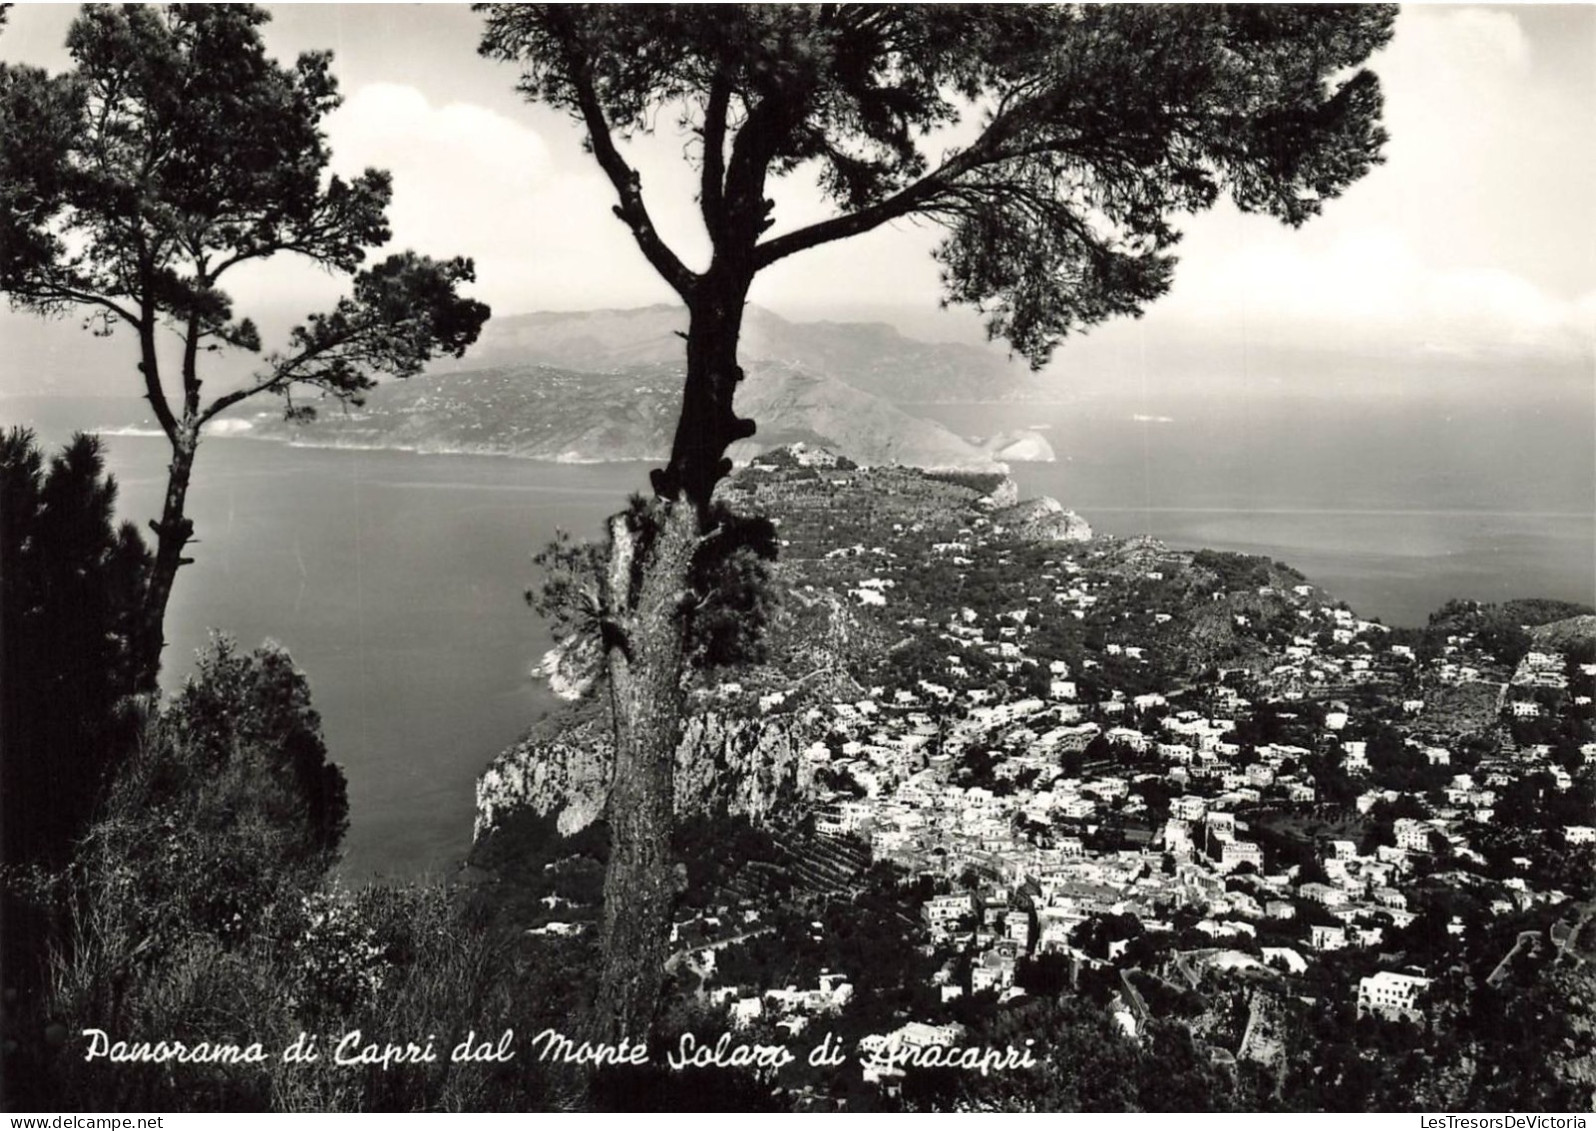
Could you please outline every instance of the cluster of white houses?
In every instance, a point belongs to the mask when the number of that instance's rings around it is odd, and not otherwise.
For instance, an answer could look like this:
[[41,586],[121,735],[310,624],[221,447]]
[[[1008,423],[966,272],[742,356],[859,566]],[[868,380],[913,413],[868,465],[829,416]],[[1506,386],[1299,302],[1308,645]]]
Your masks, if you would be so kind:
[[[1450,776],[1443,802],[1376,787],[1358,708],[1372,686],[1460,685],[1484,680],[1493,667],[1464,637],[1449,637],[1439,657],[1422,661],[1409,646],[1389,644],[1388,628],[1314,599],[1312,586],[1258,587],[1257,598],[1281,597],[1291,623],[1283,638],[1271,626],[1270,663],[1248,666],[1249,694],[1282,705],[1312,699],[1324,725],[1311,746],[1240,742],[1236,731],[1255,706],[1221,678],[1193,696],[1112,690],[1083,699],[1088,670],[1151,659],[1138,630],[1165,625],[1173,614],[1153,607],[1111,624],[1097,659],[1083,658],[1080,673],[1034,646],[1038,607],[1084,620],[1100,613],[1114,583],[1064,552],[1046,562],[1026,594],[1000,610],[959,607],[938,624],[921,617],[895,618],[907,556],[862,544],[824,555],[859,571],[843,588],[860,612],[935,642],[943,667],[908,686],[874,686],[861,698],[806,707],[803,720],[824,737],[802,752],[800,783],[818,803],[816,831],[867,842],[873,856],[935,878],[945,893],[926,900],[920,913],[932,939],[962,943],[969,958],[967,980],[956,985],[947,968],[936,979],[944,997],[987,990],[1011,995],[1020,958],[1055,951],[1088,963],[1077,929],[1094,918],[1132,915],[1148,930],[1168,929],[1178,908],[1197,912],[1196,928],[1239,965],[1255,962],[1302,973],[1320,952],[1384,946],[1388,931],[1413,921],[1408,895],[1418,859],[1442,851],[1468,862],[1470,828],[1489,823],[1502,789],[1524,772],[1549,772],[1559,789],[1571,784],[1542,747],[1513,750]],[[1355,806],[1365,814],[1381,803],[1407,803],[1386,844],[1323,839],[1310,869],[1274,860],[1247,817],[1266,801],[1277,813],[1319,801],[1320,786],[1310,766],[1328,759],[1363,787]],[[1387,969],[1362,979],[1356,992],[1358,1012],[1396,1020],[1421,1018],[1428,981],[1421,973]],[[1497,703],[1504,714],[1539,712],[1544,692],[1566,690],[1563,655],[1542,649],[1528,654]],[[961,569],[994,546],[990,523],[978,518],[927,548],[937,562]],[[1555,896],[1513,877],[1499,883],[1489,906],[1503,914]],[[1085,750],[1098,736],[1137,755],[1087,763],[1060,755]],[[1127,820],[1151,833],[1112,839],[1113,849],[1092,850],[1102,825]],[[1452,753],[1443,741],[1409,741],[1430,768],[1451,766]],[[1149,823],[1146,779],[1157,779],[1168,799],[1168,819]],[[1423,716],[1425,700],[1407,692],[1387,704],[1409,720]],[[760,712],[791,709],[787,691],[760,696]],[[1149,551],[1140,567],[1148,580],[1163,581],[1161,554]],[[1596,842],[1596,826],[1564,828],[1570,843]],[[975,669],[997,672],[997,686],[976,686]],[[769,1009],[772,1003],[736,999],[740,1010]],[[1236,612],[1236,630],[1251,632],[1248,613]],[[984,767],[978,776],[958,773],[974,761]],[[1255,945],[1265,923],[1273,944]]]
[[[1387,930],[1413,920],[1404,889],[1416,858],[1443,848],[1468,856],[1466,823],[1490,820],[1497,789],[1528,768],[1549,769],[1544,750],[1522,751],[1514,764],[1490,763],[1478,774],[1456,774],[1444,792],[1449,805],[1426,816],[1395,819],[1393,840],[1365,852],[1348,839],[1324,842],[1314,879],[1293,868],[1269,869],[1266,852],[1237,813],[1258,802],[1312,803],[1317,789],[1305,765],[1313,751],[1296,745],[1260,744],[1242,765],[1234,723],[1252,704],[1225,687],[1210,697],[1233,717],[1173,710],[1162,694],[1112,695],[1106,702],[1081,704],[1065,663],[1047,662],[1051,695],[1001,699],[990,689],[955,690],[931,681],[832,706],[831,741],[815,744],[805,755],[812,771],[824,767],[853,781],[856,796],[833,796],[817,818],[819,832],[865,839],[874,856],[944,880],[955,890],[926,902],[922,915],[934,939],[961,939],[975,951],[968,988],[1011,991],[1018,956],[1058,950],[1088,960],[1070,940],[1075,928],[1094,916],[1133,914],[1149,929],[1164,927],[1173,908],[1199,909],[1198,928],[1217,942],[1254,937],[1263,920],[1294,920],[1310,904],[1297,933],[1304,952],[1380,946]],[[1110,852],[1088,852],[1084,838],[1111,815],[1143,815],[1146,807],[1135,786],[1153,775],[1184,790],[1170,800],[1170,816],[1147,842]],[[1369,669],[1356,659],[1321,656],[1309,638],[1299,638],[1272,674],[1287,699],[1302,685],[1358,677]],[[1390,971],[1364,980],[1358,1009],[1391,1018],[1418,1016],[1424,978]],[[1003,661],[1024,662],[1024,609],[1009,613],[997,639],[990,640],[967,608],[946,625],[948,639],[990,650]],[[1097,735],[1157,760],[1153,774],[1112,763],[1073,777],[1061,768],[1060,752],[1084,747]],[[1366,742],[1341,737],[1352,712],[1335,702],[1325,714],[1322,748],[1339,752],[1342,765],[1354,777],[1369,772]],[[978,747],[990,753],[994,787],[960,786],[951,779],[962,754]],[[1344,611],[1319,608],[1310,615],[1330,618],[1338,641],[1386,631]],[[1524,907],[1544,895],[1509,879],[1492,906],[1502,912]],[[1357,799],[1359,811],[1402,797],[1396,791],[1368,789]],[[1446,747],[1411,742],[1433,767],[1451,764]],[[1596,839],[1596,829],[1572,825],[1564,833],[1573,843]],[[1538,655],[1531,670],[1544,672],[1562,663],[1560,655]],[[1072,603],[1091,598],[1084,582],[1061,591]],[[958,655],[949,656],[949,684],[958,685]],[[1402,705],[1410,714],[1424,707],[1418,701]],[[1144,726],[1129,725],[1157,707]],[[1401,648],[1398,662],[1417,662]]]

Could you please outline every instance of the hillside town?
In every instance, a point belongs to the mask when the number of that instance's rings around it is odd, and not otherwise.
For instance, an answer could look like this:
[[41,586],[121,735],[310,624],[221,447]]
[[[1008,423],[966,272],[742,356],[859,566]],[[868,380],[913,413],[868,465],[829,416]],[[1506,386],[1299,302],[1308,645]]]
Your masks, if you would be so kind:
[[[1058,505],[1018,504],[1011,482],[867,469],[802,445],[763,457],[730,485],[735,504],[772,517],[782,545],[775,573],[792,603],[831,610],[761,664],[720,673],[693,693],[700,708],[800,735],[792,811],[804,816],[783,850],[807,889],[858,900],[870,876],[891,875],[917,961],[895,963],[919,981],[854,1035],[871,1050],[955,1045],[982,1016],[1032,996],[1071,990],[1097,1001],[1126,1039],[1177,1021],[1213,1062],[1277,1066],[1287,1055],[1287,1017],[1309,1006],[1361,1023],[1431,1029],[1452,1009],[1471,953],[1488,951],[1490,985],[1509,986],[1558,958],[1589,962],[1596,753],[1592,724],[1596,661],[1588,626],[1577,620],[1526,631],[1457,602],[1424,629],[1397,629],[1360,617],[1288,567],[1266,560],[1103,537]],[[824,937],[833,926],[739,883],[683,912],[675,930],[683,966],[736,1030],[793,1036],[859,1013],[865,980]],[[891,1090],[905,1073],[878,1055],[864,1082]],[[810,966],[771,954],[801,942],[830,956]]]

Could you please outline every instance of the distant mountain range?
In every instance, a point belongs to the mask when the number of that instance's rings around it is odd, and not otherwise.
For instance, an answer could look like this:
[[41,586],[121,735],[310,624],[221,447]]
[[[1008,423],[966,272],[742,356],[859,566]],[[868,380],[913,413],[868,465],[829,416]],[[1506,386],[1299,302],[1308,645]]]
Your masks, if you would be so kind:
[[[316,445],[491,453],[574,462],[663,459],[668,456],[679,403],[685,310],[657,306],[632,310],[534,314],[494,320],[466,359],[436,366],[420,378],[380,385],[360,408],[331,407],[310,425],[290,425],[268,411],[248,418],[250,435]],[[737,410],[758,422],[759,434],[731,449],[739,463],[772,446],[800,441],[822,445],[863,464],[992,469],[1004,460],[1052,460],[1045,438],[1033,433],[1008,434],[977,443],[907,409],[915,402],[945,399],[950,391],[987,392],[986,400],[1023,390],[1028,371],[980,348],[917,342],[882,324],[792,323],[756,306],[748,312],[740,351],[747,378],[738,391]]]
[[[746,309],[739,350],[745,369],[764,364],[798,368],[840,381],[894,403],[992,401],[1026,397],[1043,387],[1022,361],[1010,361],[1000,348],[926,342],[907,337],[886,323],[792,322],[758,306]],[[492,319],[466,358],[449,366],[458,370],[534,363],[587,372],[610,372],[637,366],[681,365],[688,312],[680,306],[658,305],[634,309],[536,313]]]

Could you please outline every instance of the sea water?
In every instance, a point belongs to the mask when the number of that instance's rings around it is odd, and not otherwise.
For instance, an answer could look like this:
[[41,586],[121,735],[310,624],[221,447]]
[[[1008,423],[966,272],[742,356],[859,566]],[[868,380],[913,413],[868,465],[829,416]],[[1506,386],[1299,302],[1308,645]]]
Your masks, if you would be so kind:
[[[552,641],[522,597],[537,575],[530,558],[560,529],[597,537],[604,517],[647,482],[645,464],[555,464],[504,458],[305,448],[217,436],[200,449],[189,503],[197,540],[176,584],[169,614],[165,685],[178,686],[212,630],[227,632],[245,648],[276,639],[308,674],[330,750],[349,778],[352,821],[342,870],[350,878],[407,877],[450,869],[470,846],[475,776],[555,701],[530,673]],[[964,433],[1040,425],[1060,457],[1055,463],[1013,465],[1023,495],[1051,494],[1106,533],[1267,555],[1289,563],[1363,615],[1411,625],[1453,595],[1491,600],[1530,595],[1596,602],[1596,502],[1591,421],[1575,412],[1320,403],[1231,408],[1207,402],[1134,413],[1121,404],[921,406]],[[161,437],[107,436],[108,465],[121,484],[120,514],[144,524],[160,505],[168,451]],[[0,403],[0,423],[33,423],[51,445],[95,416],[14,402]]]

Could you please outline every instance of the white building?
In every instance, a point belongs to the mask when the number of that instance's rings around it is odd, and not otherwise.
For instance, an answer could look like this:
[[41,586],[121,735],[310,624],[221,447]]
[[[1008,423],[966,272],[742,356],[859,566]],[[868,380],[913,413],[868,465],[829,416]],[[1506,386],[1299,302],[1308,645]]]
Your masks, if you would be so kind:
[[1313,948],[1319,950],[1335,950],[1344,949],[1346,945],[1346,939],[1345,928],[1340,925],[1327,925],[1315,924],[1310,926],[1310,934],[1309,945]]
[[1409,851],[1428,852],[1431,847],[1430,837],[1431,829],[1428,824],[1411,818],[1397,818],[1393,824],[1393,829],[1396,846]]
[[964,918],[974,913],[974,901],[968,893],[943,896],[936,896],[926,901],[922,908],[922,915],[928,925],[933,928],[947,928],[955,926]]
[[1250,864],[1256,872],[1262,873],[1264,864],[1261,846],[1255,843],[1231,839],[1223,844],[1219,868],[1222,872],[1229,872],[1238,868],[1243,864]]
[[1423,1015],[1417,1004],[1419,996],[1431,983],[1428,978],[1382,971],[1360,980],[1358,995],[1358,1010],[1360,1015],[1374,1013],[1391,1020],[1410,1019],[1419,1020]]

